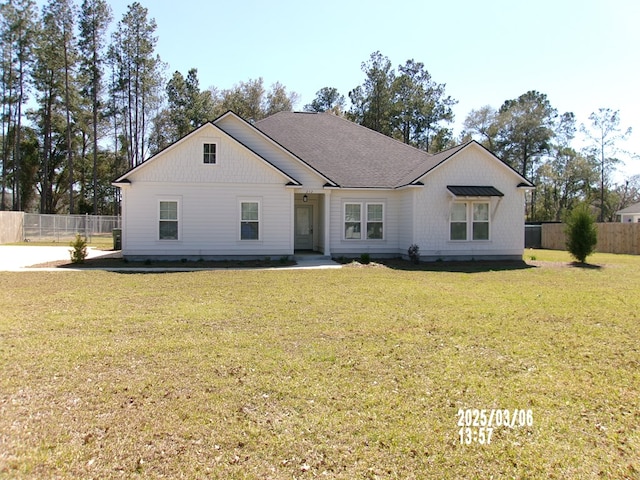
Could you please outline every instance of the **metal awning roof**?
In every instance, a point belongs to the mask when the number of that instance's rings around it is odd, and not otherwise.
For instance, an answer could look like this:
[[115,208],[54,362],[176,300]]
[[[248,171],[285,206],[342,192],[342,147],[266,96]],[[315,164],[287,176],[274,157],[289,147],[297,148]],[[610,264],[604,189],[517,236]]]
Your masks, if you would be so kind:
[[476,197],[497,196],[501,197],[505,195],[493,186],[454,186],[448,185],[447,188],[453,195],[463,197]]

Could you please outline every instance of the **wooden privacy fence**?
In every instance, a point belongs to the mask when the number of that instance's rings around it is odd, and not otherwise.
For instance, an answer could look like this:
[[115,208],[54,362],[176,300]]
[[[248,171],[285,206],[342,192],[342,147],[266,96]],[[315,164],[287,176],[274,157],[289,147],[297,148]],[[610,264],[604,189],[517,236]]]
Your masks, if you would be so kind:
[[[596,247],[596,252],[607,253],[630,254],[640,255],[640,223],[596,223],[598,241]],[[557,250],[566,250],[565,224],[542,224],[542,248]]]

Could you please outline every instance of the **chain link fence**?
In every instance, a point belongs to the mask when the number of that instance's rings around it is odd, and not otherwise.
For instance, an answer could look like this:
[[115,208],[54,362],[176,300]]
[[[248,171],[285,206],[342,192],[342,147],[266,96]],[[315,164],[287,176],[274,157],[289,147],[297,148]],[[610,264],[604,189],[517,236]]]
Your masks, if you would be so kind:
[[121,217],[115,216],[73,215],[62,215],[34,214],[24,213],[23,233],[25,241],[44,242],[52,241],[53,242],[72,241],[78,233],[91,241],[95,237],[111,238],[113,230],[121,228]]

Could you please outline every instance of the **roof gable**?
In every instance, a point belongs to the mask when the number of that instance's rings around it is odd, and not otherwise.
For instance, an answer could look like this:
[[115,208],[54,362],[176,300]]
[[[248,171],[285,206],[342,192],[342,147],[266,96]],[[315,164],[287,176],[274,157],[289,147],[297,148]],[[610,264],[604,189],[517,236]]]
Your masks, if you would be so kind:
[[[131,169],[114,181],[114,185],[130,183],[133,177],[136,177],[139,173],[146,173],[149,169],[153,170],[159,168],[157,166],[173,154],[178,152],[194,142],[197,143],[195,158],[201,158],[202,150],[201,142],[210,139],[213,141],[220,139],[233,145],[235,150],[242,149],[252,157],[258,160],[270,169],[275,172],[291,185],[301,185],[298,181],[241,143],[211,122],[208,122],[188,134],[159,152],[144,162]],[[175,168],[184,168],[185,165],[176,165]],[[171,178],[164,178],[165,181],[171,181]],[[195,156],[191,154],[191,159]]]
[[321,185],[338,186],[333,180],[288,149],[266,134],[236,114],[230,110],[212,122],[233,137],[238,141],[273,163],[284,171],[289,172],[304,183],[317,183]]
[[500,159],[494,154],[476,141],[472,140],[466,143],[438,153],[432,156],[432,165],[428,169],[412,180],[410,176],[406,179],[408,184],[420,182],[423,178],[434,170],[442,165],[448,160],[452,159],[460,154],[464,151],[470,149],[475,149],[483,153],[486,157],[491,159],[493,163],[498,168],[513,176],[514,180],[518,182],[517,186],[520,187],[534,188],[534,185],[510,166]]

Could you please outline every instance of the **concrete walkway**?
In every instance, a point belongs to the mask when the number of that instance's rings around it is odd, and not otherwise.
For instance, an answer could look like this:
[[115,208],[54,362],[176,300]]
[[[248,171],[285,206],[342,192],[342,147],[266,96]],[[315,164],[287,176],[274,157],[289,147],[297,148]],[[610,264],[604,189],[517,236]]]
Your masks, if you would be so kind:
[[[183,267],[115,268],[51,268],[47,267],[41,268],[30,268],[30,266],[62,260],[70,260],[70,246],[8,246],[0,245],[0,271],[22,272],[27,271],[76,271],[101,270],[119,272],[138,272],[142,273],[179,272],[211,270],[231,270],[227,268],[195,268]],[[343,267],[329,259],[315,258],[311,257],[297,260],[297,264],[287,267],[260,268],[266,270],[320,269],[332,269]],[[89,247],[87,258],[94,258],[119,256],[121,252],[104,251]]]

